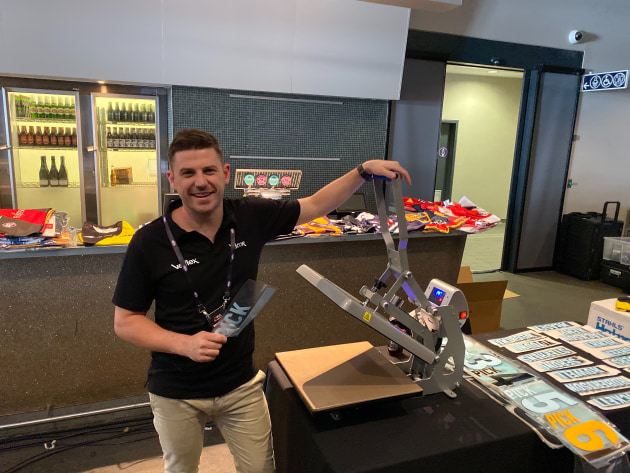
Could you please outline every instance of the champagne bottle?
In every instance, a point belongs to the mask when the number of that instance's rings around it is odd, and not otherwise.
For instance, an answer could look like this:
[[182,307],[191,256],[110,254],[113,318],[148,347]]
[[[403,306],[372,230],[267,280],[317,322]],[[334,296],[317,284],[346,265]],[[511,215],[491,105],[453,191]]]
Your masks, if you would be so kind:
[[40,187],[46,187],[50,185],[49,178],[49,173],[46,161],[46,156],[41,156],[41,163],[39,173],[39,183]]
[[65,160],[64,156],[60,156],[61,162],[58,177],[59,182],[59,186],[67,187],[68,185],[68,178],[67,171],[65,165]]
[[58,187],[59,185],[59,174],[55,161],[55,157],[51,155],[51,166],[49,174],[50,186],[53,187]]

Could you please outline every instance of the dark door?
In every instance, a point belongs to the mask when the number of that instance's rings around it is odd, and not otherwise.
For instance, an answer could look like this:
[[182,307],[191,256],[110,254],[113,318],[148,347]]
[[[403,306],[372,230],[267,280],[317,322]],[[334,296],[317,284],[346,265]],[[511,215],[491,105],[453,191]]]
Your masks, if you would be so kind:
[[457,128],[457,122],[453,121],[443,121],[441,125],[440,135],[437,153],[435,188],[435,195],[434,200],[437,201],[451,200],[453,179],[455,160],[455,147]]

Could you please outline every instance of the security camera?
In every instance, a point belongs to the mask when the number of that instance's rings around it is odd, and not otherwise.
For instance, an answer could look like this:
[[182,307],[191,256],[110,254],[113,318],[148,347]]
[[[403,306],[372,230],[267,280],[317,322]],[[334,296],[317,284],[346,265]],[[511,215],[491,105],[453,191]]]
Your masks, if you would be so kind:
[[583,32],[579,30],[572,30],[569,34],[569,39],[570,43],[575,44],[579,43],[583,40],[584,36]]

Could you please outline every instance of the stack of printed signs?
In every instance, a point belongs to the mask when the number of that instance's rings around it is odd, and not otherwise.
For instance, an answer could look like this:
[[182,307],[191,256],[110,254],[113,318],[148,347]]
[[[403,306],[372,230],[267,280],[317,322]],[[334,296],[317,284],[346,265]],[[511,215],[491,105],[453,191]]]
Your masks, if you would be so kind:
[[483,344],[470,337],[466,337],[465,371],[471,380],[505,404],[508,409],[573,451],[592,466],[599,468],[618,462],[628,462],[624,453],[630,449],[630,442],[597,409],[606,411],[627,408],[630,404],[630,343],[589,326],[583,326],[574,322],[559,322],[533,326],[505,337],[489,339]]

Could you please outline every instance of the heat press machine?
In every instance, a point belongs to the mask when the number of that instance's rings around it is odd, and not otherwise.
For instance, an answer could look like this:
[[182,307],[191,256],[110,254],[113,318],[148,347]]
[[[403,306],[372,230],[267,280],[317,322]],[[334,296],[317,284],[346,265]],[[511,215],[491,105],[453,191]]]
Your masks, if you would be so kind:
[[[424,395],[443,392],[452,397],[456,397],[454,389],[458,387],[463,375],[465,347],[461,328],[468,318],[468,305],[464,295],[459,289],[438,279],[431,280],[423,293],[409,268],[407,253],[408,236],[400,178],[392,180],[381,179],[373,181],[381,230],[387,248],[388,262],[387,267],[371,288],[364,286],[358,291],[365,300],[361,301],[306,265],[299,266],[297,272],[341,308],[360,321],[386,337],[393,343],[407,350],[409,355],[405,360],[394,363],[421,388]],[[393,213],[397,216],[399,236],[397,248],[388,225],[388,216]]]

